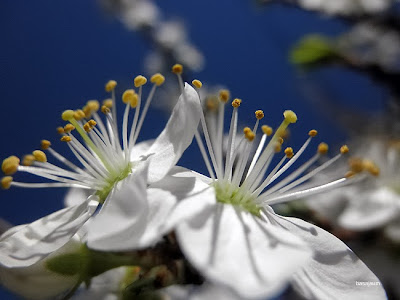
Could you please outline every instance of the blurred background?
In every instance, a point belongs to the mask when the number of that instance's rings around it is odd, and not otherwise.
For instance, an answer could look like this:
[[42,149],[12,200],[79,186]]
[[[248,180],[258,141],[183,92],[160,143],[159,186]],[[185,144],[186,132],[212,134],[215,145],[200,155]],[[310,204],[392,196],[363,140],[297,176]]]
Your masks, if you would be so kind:
[[[388,110],[396,102],[399,65],[395,44],[389,54],[378,52],[366,55],[364,50],[370,48],[361,42],[355,46],[348,42],[357,39],[348,35],[362,22],[375,20],[367,26],[377,27],[389,5],[375,9],[342,12],[340,8],[326,9],[309,1],[278,1],[258,2],[247,0],[207,0],[191,2],[179,0],[161,1],[119,1],[105,0],[35,1],[5,0],[0,3],[1,44],[0,49],[1,116],[0,121],[2,139],[0,153],[2,159],[12,155],[22,156],[40,147],[40,139],[49,139],[60,153],[69,153],[56,134],[56,127],[64,124],[59,115],[63,110],[80,108],[90,99],[105,100],[104,84],[110,79],[118,81],[117,96],[133,86],[133,78],[138,74],[148,75],[159,71],[167,75],[173,63],[183,63],[185,80],[200,79],[210,91],[219,87],[229,88],[232,96],[244,99],[238,116],[243,125],[254,124],[254,110],[263,109],[265,113],[265,123],[275,127],[279,124],[285,109],[293,109],[300,119],[291,129],[290,143],[295,150],[300,147],[310,129],[318,129],[318,140],[337,146],[351,138],[350,134],[365,127]],[[63,206],[64,189],[12,189],[0,192],[0,218],[14,225],[31,222]],[[155,97],[139,139],[143,140],[157,137],[165,124],[179,88],[175,76],[168,76],[166,84]],[[205,168],[195,145],[188,150],[180,164],[205,173]],[[0,289],[0,299],[17,299],[5,291]],[[377,61],[382,56],[387,58],[391,53],[393,60]],[[314,39],[304,40],[304,36],[313,33]],[[368,38],[374,30],[364,29]],[[382,51],[390,46],[381,45]],[[389,43],[397,38],[392,36]]]

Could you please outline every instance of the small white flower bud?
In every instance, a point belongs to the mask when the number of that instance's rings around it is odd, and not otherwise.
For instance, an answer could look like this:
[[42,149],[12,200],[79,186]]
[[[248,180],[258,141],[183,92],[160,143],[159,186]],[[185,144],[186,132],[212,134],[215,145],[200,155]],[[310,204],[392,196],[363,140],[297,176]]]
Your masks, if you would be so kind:
[[61,255],[79,253],[82,245],[78,236],[76,234],[68,243],[61,248],[44,259],[28,267],[8,268],[0,267],[0,281],[3,286],[13,292],[27,299],[53,299],[57,296],[65,294],[73,288],[78,282],[79,278],[79,274],[75,274],[70,276],[58,274],[49,270],[46,266],[48,261]]

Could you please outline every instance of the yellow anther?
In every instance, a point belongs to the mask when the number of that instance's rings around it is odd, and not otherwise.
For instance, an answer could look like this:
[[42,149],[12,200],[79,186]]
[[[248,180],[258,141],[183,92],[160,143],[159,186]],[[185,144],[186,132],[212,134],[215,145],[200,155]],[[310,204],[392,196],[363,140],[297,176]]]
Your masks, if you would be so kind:
[[[75,110],[74,113],[74,119],[76,119],[78,121],[82,120],[85,116],[85,114],[82,110],[77,111],[79,110]],[[82,114],[79,112],[80,111],[82,112]]]
[[142,85],[146,84],[147,80],[144,76],[140,75],[139,75],[134,78],[134,86],[137,87],[144,86]]
[[114,90],[117,85],[117,82],[114,80],[109,80],[105,85],[105,90],[106,92],[110,92]]
[[241,104],[242,100],[238,98],[237,98],[232,101],[232,105],[234,108],[238,108]]
[[256,118],[259,120],[262,120],[260,119],[264,118],[264,114],[262,110],[257,110],[255,113]]
[[353,157],[348,160],[348,163],[351,171],[355,173],[359,173],[363,171],[364,169],[364,164],[362,159],[354,157]]
[[324,143],[320,143],[318,146],[318,148],[317,152],[320,154],[326,154],[328,152],[329,148],[328,144]]
[[398,151],[400,150],[400,140],[395,140],[397,139],[389,141],[389,148],[392,148]]
[[251,129],[249,127],[245,127],[243,130],[243,132],[245,135],[249,132],[251,132]]
[[349,171],[345,174],[345,178],[350,178],[356,175],[357,174],[353,171]]
[[310,137],[314,137],[318,134],[317,130],[313,130],[315,129],[311,130],[310,130],[308,134]]
[[67,110],[63,112],[61,116],[64,121],[68,121],[74,118],[74,111],[72,110]]
[[[95,111],[95,112],[99,110],[100,106],[99,102],[96,100],[89,100],[86,105],[92,112]],[[86,116],[86,112],[84,110],[84,112]]]
[[3,160],[2,165],[2,170],[6,175],[10,175],[14,174],[17,170],[20,162],[20,159],[17,157],[15,156],[11,156]]
[[92,128],[96,126],[97,124],[98,123],[94,120],[92,119],[88,121],[88,123],[91,127]]
[[254,140],[255,136],[254,132],[250,130],[250,131],[245,132],[245,137],[249,142],[250,140],[250,142]]
[[286,110],[283,114],[285,119],[286,120],[290,123],[296,123],[297,121],[297,116],[294,112],[290,110]]
[[175,64],[174,66],[173,64],[172,71],[175,74],[182,74],[183,70],[183,66],[180,64]]
[[198,89],[200,89],[202,86],[202,82],[199,80],[196,79],[192,81],[193,86],[194,86]]
[[277,140],[277,141],[281,146],[283,144],[284,140],[282,137],[279,137]]
[[105,99],[103,102],[103,106],[105,106],[110,109],[112,108],[113,104],[113,100],[111,99]]
[[101,111],[105,114],[107,114],[111,112],[111,110],[105,105],[104,104],[101,108]]
[[41,148],[42,150],[46,150],[51,146],[51,142],[47,140],[42,140],[41,143]]
[[122,98],[123,103],[127,104],[132,102],[131,101],[135,98],[133,97],[137,94],[136,93],[133,89],[129,89],[127,90],[123,93]]
[[10,156],[3,161],[3,163],[19,163],[20,159],[16,156],[12,155],[14,156]]
[[219,100],[226,103],[230,98],[230,91],[225,89],[221,89],[223,90],[220,90],[219,95]]
[[127,104],[129,103],[132,108],[135,108],[137,106],[138,102],[138,95],[133,89],[129,89],[125,91],[122,96],[122,99],[125,104]]
[[213,111],[217,109],[218,108],[217,103],[217,98],[215,96],[207,98],[206,103],[206,108],[211,111]]
[[33,155],[36,161],[43,162],[47,162],[47,157],[45,153],[43,151],[39,150],[36,150],[32,152]]
[[371,160],[367,159],[363,159],[362,161],[363,165],[363,168],[366,170],[374,167],[375,166],[376,166],[374,162]]
[[135,108],[138,104],[139,98],[138,94],[135,94],[131,100],[130,103],[131,108]]
[[264,134],[266,134],[268,136],[272,135],[273,131],[273,130],[270,126],[266,125],[263,125],[261,128]]
[[9,189],[13,180],[13,177],[9,176],[6,176],[1,179],[1,185],[3,189]]
[[74,114],[74,118],[78,121],[83,119],[86,116],[83,110],[79,109],[77,110],[75,110]]
[[92,128],[91,127],[88,122],[83,125],[83,129],[87,132],[90,132]]
[[58,134],[64,134],[64,132],[65,132],[63,127],[59,126],[61,127],[57,127],[57,129],[56,129]]
[[372,169],[368,169],[367,171],[372,175],[375,176],[379,176],[380,172],[380,170],[378,166],[376,166],[376,167]]
[[63,142],[70,142],[71,141],[71,137],[69,136],[63,136],[63,138],[62,136],[60,140]]
[[275,153],[277,153],[281,152],[282,148],[283,147],[279,144],[276,144],[274,149],[275,151]]
[[35,160],[35,157],[33,155],[29,154],[23,157],[22,164],[24,166],[31,166]]
[[340,149],[340,153],[343,154],[345,154],[349,152],[349,149],[347,145],[343,145]]
[[373,161],[369,160],[363,160],[363,166],[366,171],[368,171],[371,175],[378,176],[380,174],[380,170],[379,168]]
[[157,85],[158,86],[162,85],[165,81],[165,77],[161,74],[159,73],[157,73],[153,75],[150,79],[151,83],[153,83]]
[[91,108],[87,105],[82,108],[82,109],[85,114],[86,119],[87,118],[90,118],[92,113]]
[[287,147],[284,151],[285,155],[286,153],[287,158],[292,158],[294,154],[293,149],[291,147]]
[[65,133],[68,133],[74,130],[75,128],[76,127],[71,124],[66,124],[68,125],[65,125],[63,129]]

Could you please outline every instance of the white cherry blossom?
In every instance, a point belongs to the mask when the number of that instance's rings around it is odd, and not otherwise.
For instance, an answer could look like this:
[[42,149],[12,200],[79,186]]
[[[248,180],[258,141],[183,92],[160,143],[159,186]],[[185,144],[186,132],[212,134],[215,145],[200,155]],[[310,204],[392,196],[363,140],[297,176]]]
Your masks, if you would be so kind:
[[[328,149],[327,145],[322,143],[315,155],[283,178],[282,177],[304,152],[317,132],[312,129],[306,141],[296,154],[289,147],[275,166],[273,158],[280,149],[282,141],[281,137],[289,124],[296,122],[297,116],[291,111],[285,111],[284,120],[272,137],[272,129],[266,125],[262,127],[263,134],[254,156],[249,158],[260,121],[264,116],[262,111],[256,111],[256,123],[252,129],[244,128],[244,135],[240,141],[236,140],[238,109],[242,100],[236,99],[232,101],[233,110],[230,124],[227,151],[225,157],[223,151],[223,124],[225,103],[229,97],[228,91],[223,91],[220,96],[221,101],[214,130],[209,131],[203,114],[201,120],[206,146],[197,132],[195,136],[211,178],[192,172],[196,179],[209,184],[210,191],[203,195],[202,199],[210,204],[200,213],[176,226],[177,238],[185,256],[209,282],[232,289],[243,299],[261,299],[275,295],[291,282],[300,293],[308,298],[325,299],[349,298],[360,299],[385,299],[385,293],[382,287],[376,286],[367,289],[355,285],[357,281],[369,281],[380,282],[377,278],[353,252],[340,240],[320,228],[299,219],[283,217],[274,213],[271,205],[290,201],[330,190],[360,179],[367,175],[351,176],[342,176],[319,185],[305,188],[302,184],[339,160],[348,150],[347,146],[343,146],[339,154],[307,173],[308,169],[315,164]],[[244,150],[237,151],[243,143]],[[200,87],[197,81],[194,86]]]
[[[356,231],[364,231],[378,228],[382,228],[389,238],[395,241],[400,241],[400,227],[399,223],[400,211],[400,195],[398,184],[400,177],[399,171],[400,161],[399,144],[384,138],[376,138],[370,137],[358,140],[355,144],[355,150],[353,155],[362,157],[364,164],[373,161],[379,168],[379,173],[377,177],[367,181],[355,185],[347,186],[322,196],[317,196],[313,199],[307,201],[308,205],[322,216],[327,218],[334,223],[344,228]],[[326,177],[330,174],[322,174]]]
[[[2,168],[5,173],[27,172],[53,181],[44,183],[22,183],[7,175],[2,180],[2,188],[17,187],[31,188],[70,187],[87,191],[91,195],[67,207],[16,230],[0,241],[0,266],[7,268],[28,267],[40,261],[66,244],[79,229],[91,218],[91,222],[87,226],[87,242],[90,247],[101,250],[107,250],[112,242],[116,248],[122,242],[124,247],[131,249],[146,247],[155,243],[162,235],[154,230],[150,231],[146,230],[146,222],[151,218],[149,205],[153,203],[175,201],[174,195],[170,197],[169,190],[155,187],[148,193],[148,184],[157,182],[167,174],[190,144],[198,125],[200,108],[198,96],[194,89],[186,84],[165,128],[155,141],[136,144],[145,116],[156,89],[165,80],[161,74],[156,74],[150,79],[154,84],[141,110],[142,86],[147,82],[143,76],[136,77],[134,82],[139,91],[127,90],[122,97],[126,105],[122,125],[122,135],[119,134],[116,113],[114,106],[116,81],[110,81],[106,86],[106,90],[112,92],[112,100],[106,100],[101,109],[106,118],[105,124],[97,113],[99,103],[91,100],[83,110],[63,112],[63,119],[70,122],[60,133],[81,166],[72,162],[54,150],[48,141],[42,141],[43,149],[66,167],[60,167],[47,161],[47,155],[41,150],[34,151],[33,156],[26,157],[22,163],[14,156],[5,159]],[[133,106],[136,110],[129,133],[128,127],[129,112]],[[92,217],[100,202],[102,206],[100,212]],[[77,138],[75,132],[81,136],[81,140]]]

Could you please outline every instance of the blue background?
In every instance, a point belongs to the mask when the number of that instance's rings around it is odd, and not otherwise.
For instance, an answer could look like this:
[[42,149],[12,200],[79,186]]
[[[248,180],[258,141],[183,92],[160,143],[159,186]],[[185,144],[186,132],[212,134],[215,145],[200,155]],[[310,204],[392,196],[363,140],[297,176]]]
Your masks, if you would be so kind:
[[[0,71],[1,135],[0,154],[1,160],[13,154],[21,156],[38,148],[40,139],[54,140],[54,148],[62,152],[67,149],[58,140],[55,128],[63,123],[59,116],[64,109],[81,107],[88,99],[105,99],[104,83],[111,78],[119,82],[119,93],[129,87],[134,77],[143,72],[143,60],[149,48],[148,44],[136,34],[127,30],[115,17],[104,12],[97,1],[83,1],[75,0],[63,1],[41,0],[33,1],[3,0],[0,4]],[[296,9],[276,5],[260,8],[250,1],[243,0],[163,1],[156,2],[161,8],[165,17],[175,17],[185,20],[191,40],[205,55],[206,65],[203,71],[194,75],[205,83],[226,85],[231,91],[232,95],[243,99],[240,114],[241,123],[254,124],[254,110],[263,109],[266,115],[266,123],[276,126],[281,120],[283,109],[293,109],[300,119],[292,128],[292,143],[295,149],[303,142],[309,129],[318,129],[323,140],[336,145],[346,139],[346,132],[340,125],[326,118],[324,112],[310,102],[304,91],[304,82],[301,78],[302,74],[289,64],[287,57],[291,45],[305,33],[318,32],[334,36],[346,30],[346,24]],[[361,111],[379,111],[388,93],[361,75],[330,67],[307,76],[310,80],[342,105]],[[7,191],[0,191],[0,216],[14,225],[33,221],[62,207],[62,200],[66,191],[62,189],[36,189],[32,190],[13,188]],[[141,140],[156,137],[168,118],[162,111],[152,110],[146,119],[145,126],[140,135]],[[205,170],[195,146],[185,155],[182,164],[201,171]],[[0,291],[0,299],[15,299],[4,291]]]

